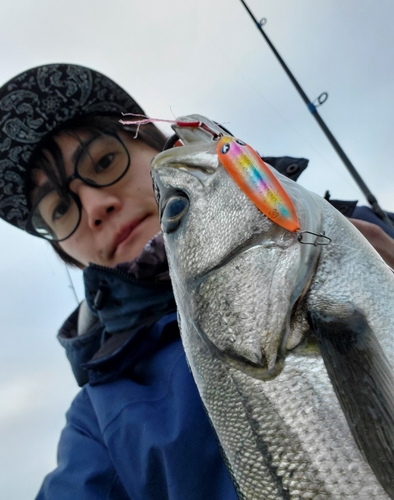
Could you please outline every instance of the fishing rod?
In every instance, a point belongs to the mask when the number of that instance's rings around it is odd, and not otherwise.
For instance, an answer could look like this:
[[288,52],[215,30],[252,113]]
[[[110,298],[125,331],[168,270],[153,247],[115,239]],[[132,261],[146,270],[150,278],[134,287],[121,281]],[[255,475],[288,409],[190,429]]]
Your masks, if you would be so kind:
[[[316,105],[311,102],[286,64],[266,34],[262,27],[264,23],[257,20],[247,5],[244,0],[240,0],[243,5],[258,29],[266,41],[284,70],[299,93],[311,113],[314,117],[328,139],[354,179],[370,204],[376,215],[387,223],[392,227],[394,227],[393,223],[379,205],[377,200],[365,183],[356,169],[317,111]],[[328,97],[328,93],[322,93],[318,99],[319,105],[323,104]]]

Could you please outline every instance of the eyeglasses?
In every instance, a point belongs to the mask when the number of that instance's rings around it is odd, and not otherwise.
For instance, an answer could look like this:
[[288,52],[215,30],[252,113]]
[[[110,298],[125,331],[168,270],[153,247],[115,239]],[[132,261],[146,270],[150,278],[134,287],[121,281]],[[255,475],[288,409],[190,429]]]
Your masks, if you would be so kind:
[[112,133],[105,133],[94,137],[81,147],[75,161],[74,173],[62,183],[59,178],[60,174],[57,172],[41,186],[39,186],[35,195],[37,200],[31,212],[26,225],[26,231],[42,238],[56,242],[64,241],[74,233],[79,225],[81,218],[81,202],[78,196],[70,188],[71,181],[79,178],[83,183],[96,188],[108,187],[120,180],[126,173],[130,165],[130,156],[127,148],[119,136]]

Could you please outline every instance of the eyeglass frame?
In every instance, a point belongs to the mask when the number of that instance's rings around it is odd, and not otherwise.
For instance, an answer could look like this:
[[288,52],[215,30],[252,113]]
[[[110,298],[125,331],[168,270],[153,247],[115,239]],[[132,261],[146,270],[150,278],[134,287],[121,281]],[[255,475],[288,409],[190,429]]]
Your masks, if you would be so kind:
[[41,202],[51,191],[47,192],[38,200],[35,203],[31,210],[25,226],[25,231],[33,235],[45,240],[58,243],[66,240],[72,236],[78,228],[80,224],[82,215],[82,203],[79,196],[70,189],[70,185],[75,179],[79,179],[86,185],[99,189],[111,186],[121,180],[130,168],[131,159],[129,151],[124,142],[117,132],[110,130],[103,130],[84,145],[86,148],[99,137],[103,135],[108,135],[113,137],[121,143],[127,155],[127,165],[121,176],[109,184],[99,185],[85,179],[78,173],[78,164],[83,151],[82,149],[75,161],[74,171],[73,174],[66,178],[64,184],[60,186],[60,189],[65,191],[74,201],[78,209],[79,217],[75,227],[71,233],[67,237],[60,239],[49,239],[41,234],[34,228],[32,220],[35,211],[37,207]]

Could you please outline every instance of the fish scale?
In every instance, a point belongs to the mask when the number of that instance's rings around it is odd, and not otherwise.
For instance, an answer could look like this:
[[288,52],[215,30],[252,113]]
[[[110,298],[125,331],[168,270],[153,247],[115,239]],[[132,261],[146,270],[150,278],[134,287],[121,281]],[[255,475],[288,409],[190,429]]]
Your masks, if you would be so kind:
[[[217,435],[240,499],[247,500],[341,499],[382,500],[394,497],[394,375],[394,276],[375,251],[349,222],[324,200],[276,173],[294,205],[302,231],[317,235],[325,233],[331,242],[326,246],[302,244],[295,232],[288,231],[265,216],[236,185],[218,160],[214,141],[201,142],[201,134],[193,144],[193,134],[190,130],[184,147],[158,154],[152,165],[152,175],[160,206],[161,221],[186,355],[201,396]],[[179,216],[168,210],[174,192],[182,211]],[[207,120],[210,129],[218,131],[217,125]]]
[[[278,498],[275,486],[272,482],[270,474],[264,462],[264,458],[254,446],[255,437],[249,426],[241,426],[244,413],[244,408],[237,391],[229,376],[228,368],[220,363],[215,363],[214,359],[208,360],[210,355],[203,343],[200,344],[196,342],[190,347],[197,362],[201,363],[200,380],[204,387],[204,393],[203,398],[212,402],[209,411],[210,418],[217,422],[221,430],[219,438],[222,448],[224,443],[230,447],[232,452],[228,454],[228,449],[224,449],[227,458],[231,463],[231,470],[233,475],[237,476],[238,467],[243,470],[245,466],[243,459],[247,457],[245,481],[240,486],[239,495],[241,499],[250,499],[259,498],[258,492],[263,484],[265,498],[274,500]],[[220,379],[220,393],[214,378],[211,375],[211,361],[216,365],[216,381]],[[239,433],[234,430],[242,432],[242,440],[239,439]],[[231,410],[227,411],[229,406]]]
[[[240,484],[241,491],[247,491],[246,499],[264,499],[270,494],[274,494],[273,498],[287,498],[272,491],[276,484],[272,478],[274,471],[287,491],[291,492],[291,498],[307,498],[312,493],[323,498],[357,498],[361,499],[376,498],[383,499],[387,496],[372,475],[370,470],[355,446],[348,427],[326,373],[322,359],[315,354],[308,358],[301,356],[288,357],[282,373],[272,381],[258,381],[235,369],[230,368],[230,381],[236,388],[248,416],[248,424],[241,423],[238,411],[231,421],[231,440],[219,433],[222,428],[222,419],[217,420],[217,431],[224,450],[233,449],[237,442],[246,442],[242,429],[254,429],[255,440],[265,444],[267,449],[263,450],[258,446],[262,456],[272,456],[270,467],[274,470],[268,477],[270,486],[262,491],[261,482],[257,482],[257,493],[250,484],[243,464],[239,465],[242,474],[237,474],[237,469],[233,462],[235,477],[242,477]],[[242,303],[246,305],[250,302],[250,282],[236,281],[238,287],[226,290],[224,284],[231,288],[232,268],[226,267],[221,278],[216,274],[206,280],[215,280],[215,284],[200,287],[196,300],[195,322],[209,339],[211,329],[215,333],[222,330],[221,298],[212,292],[212,287],[217,286],[232,304],[226,307],[226,312],[236,310]],[[357,475],[346,479],[340,470],[346,470],[349,463],[356,464]],[[190,352],[189,356],[202,372],[203,361]],[[234,320],[247,336],[247,326],[235,315]],[[204,399],[212,415],[211,394],[204,394]],[[234,404],[226,404],[223,418],[229,418],[229,410]],[[210,363],[207,378],[215,378]],[[259,278],[255,270],[251,269],[251,276],[258,282]],[[257,261],[249,251],[248,260]],[[303,489],[304,482],[308,484],[306,491],[296,492]],[[245,456],[245,461],[254,463],[249,456]],[[254,310],[260,301],[257,294]],[[303,373],[312,374],[312,379],[305,377]],[[341,444],[351,442],[351,446],[345,447]],[[302,428],[308,428],[304,438]],[[233,431],[240,426],[239,434]],[[212,314],[207,317],[207,308]],[[249,301],[242,298],[245,293]],[[217,417],[217,409],[213,414]],[[216,345],[222,345],[217,340]]]

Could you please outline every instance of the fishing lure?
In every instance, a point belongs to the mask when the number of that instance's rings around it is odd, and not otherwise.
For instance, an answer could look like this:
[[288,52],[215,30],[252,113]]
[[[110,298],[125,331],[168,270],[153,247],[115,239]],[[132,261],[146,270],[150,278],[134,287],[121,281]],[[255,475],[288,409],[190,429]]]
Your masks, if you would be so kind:
[[282,227],[292,232],[296,232],[300,230],[300,226],[293,203],[279,181],[263,161],[254,149],[242,141],[230,136],[224,136],[219,139],[217,146],[217,154],[222,164],[233,179],[240,188],[259,209],[270,219]]
[[[119,120],[123,125],[137,125],[137,133],[140,125],[155,122],[163,122],[175,124],[179,127],[192,128],[202,128],[211,134],[214,140],[218,140],[217,151],[219,159],[230,175],[240,188],[259,209],[270,219],[282,227],[292,232],[299,232],[299,239],[300,243],[319,245],[324,244],[317,239],[312,244],[303,240],[300,226],[293,203],[280,183],[253,148],[240,140],[228,135],[220,136],[202,120],[170,120],[151,118],[139,114],[125,113],[123,115],[130,115],[141,120]],[[324,234],[315,236],[324,238]]]

